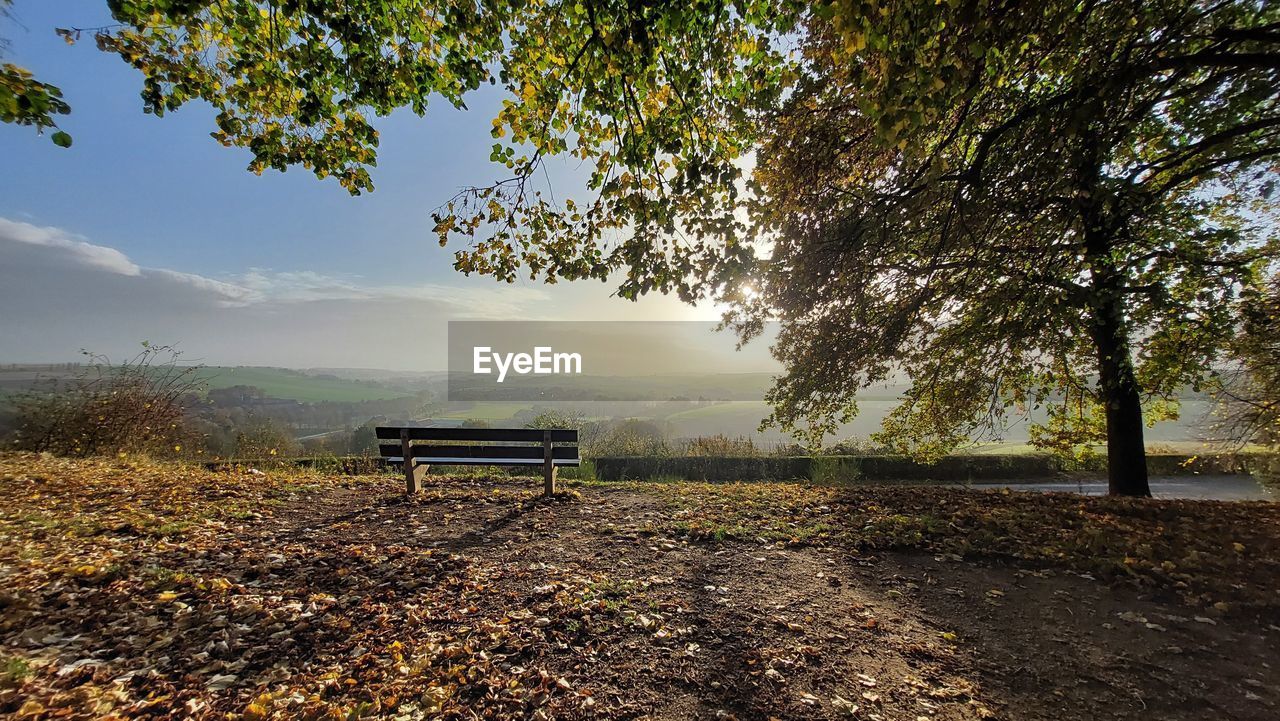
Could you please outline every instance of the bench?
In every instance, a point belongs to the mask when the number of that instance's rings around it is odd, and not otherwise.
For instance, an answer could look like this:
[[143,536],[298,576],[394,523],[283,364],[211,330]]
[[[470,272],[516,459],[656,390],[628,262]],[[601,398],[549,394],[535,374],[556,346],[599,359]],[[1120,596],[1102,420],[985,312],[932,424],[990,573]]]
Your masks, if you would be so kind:
[[[542,466],[544,479],[544,497],[555,494],[557,467],[580,465],[577,443],[579,431],[572,429],[524,429],[448,428],[401,426],[381,426],[376,428],[376,436],[380,441],[393,440],[399,443],[379,443],[380,454],[388,462],[403,465],[407,495],[421,491],[423,478],[431,465]],[[441,445],[464,443],[468,445]]]

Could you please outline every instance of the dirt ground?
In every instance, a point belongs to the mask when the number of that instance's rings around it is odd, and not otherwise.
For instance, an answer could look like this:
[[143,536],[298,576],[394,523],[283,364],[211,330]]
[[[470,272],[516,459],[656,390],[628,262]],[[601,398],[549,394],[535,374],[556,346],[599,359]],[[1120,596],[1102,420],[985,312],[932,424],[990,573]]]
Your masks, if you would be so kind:
[[[303,540],[339,533],[347,542],[373,545],[414,543],[465,555],[472,563],[537,567],[643,584],[681,632],[677,644],[656,644],[644,635],[610,640],[588,664],[566,652],[560,670],[605,698],[646,718],[1089,719],[1275,719],[1280,713],[1280,627],[1258,618],[1215,618],[1071,571],[1014,567],[913,553],[851,554],[841,548],[790,548],[783,544],[740,542],[700,543],[654,535],[649,530],[671,512],[659,498],[624,487],[582,488],[580,501],[543,503],[405,500],[392,486],[372,496],[366,488],[312,494],[283,510],[262,531]],[[532,576],[519,591],[533,593],[538,577]]]
[[[929,719],[1280,719],[1280,622],[1266,603],[1243,612],[1187,604],[1177,587],[1120,583],[1063,563],[914,551],[876,550],[840,542],[793,542],[739,533],[720,538],[689,533],[671,489],[623,484],[585,484],[554,500],[537,500],[530,480],[433,478],[427,493],[406,500],[393,478],[280,480],[265,497],[256,477],[193,473],[172,484],[136,480],[154,470],[129,466],[99,468],[94,499],[74,497],[60,465],[31,469],[11,463],[0,477],[9,505],[0,516],[0,653],[24,670],[0,685],[0,714],[26,718],[290,718]],[[133,501],[162,527],[120,510]],[[1271,504],[1249,507],[1258,519],[1275,519]]]

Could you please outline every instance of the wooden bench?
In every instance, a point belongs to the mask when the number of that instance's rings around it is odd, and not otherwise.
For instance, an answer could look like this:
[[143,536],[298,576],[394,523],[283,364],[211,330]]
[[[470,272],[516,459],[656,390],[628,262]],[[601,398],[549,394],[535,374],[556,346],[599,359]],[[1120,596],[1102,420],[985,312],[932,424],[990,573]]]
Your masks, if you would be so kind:
[[[375,428],[378,440],[395,440],[396,444],[380,443],[380,453],[387,462],[403,464],[407,495],[419,492],[430,465],[543,466],[544,496],[555,494],[556,472],[559,466],[580,466],[577,444],[579,431],[572,429],[500,429],[387,426]],[[442,445],[442,443],[466,443],[470,445]]]

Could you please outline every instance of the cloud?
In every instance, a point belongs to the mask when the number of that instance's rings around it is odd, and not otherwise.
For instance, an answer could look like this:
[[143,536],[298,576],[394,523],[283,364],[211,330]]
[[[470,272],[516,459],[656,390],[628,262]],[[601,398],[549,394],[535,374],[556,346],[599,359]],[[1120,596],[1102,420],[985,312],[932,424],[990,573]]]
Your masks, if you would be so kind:
[[176,284],[187,285],[191,287],[211,294],[218,297],[221,305],[228,307],[246,305],[261,301],[261,297],[251,289],[237,284],[225,282],[194,274],[164,269],[156,269],[148,268],[142,270],[142,275],[152,278],[167,280]]
[[413,285],[384,285],[370,284],[361,276],[340,277],[308,271],[272,271],[268,269],[255,268],[233,279],[236,285],[253,294],[254,302],[271,301],[286,303],[300,303],[322,301],[424,301],[455,306],[455,312],[460,317],[498,319],[509,319],[514,316],[528,317],[532,306],[549,300],[548,292],[540,288],[495,284],[481,293],[444,284],[428,283]]
[[393,285],[372,283],[358,276],[331,276],[306,270],[275,271],[256,267],[240,274],[217,278],[170,269],[143,267],[118,250],[95,244],[66,230],[0,218],[0,349],[0,361],[71,360],[80,348],[122,356],[143,340],[179,344],[190,357],[216,364],[277,365],[297,367],[349,366],[428,370],[444,368],[444,343],[448,320],[534,317],[549,298],[544,289],[515,286],[459,287],[445,284]]
[[420,300],[456,305],[458,313],[467,317],[509,318],[512,313],[527,309],[528,304],[548,300],[548,294],[542,289],[517,286],[496,286],[485,291],[480,299],[474,292],[443,284],[395,285],[368,284],[361,276],[338,277],[310,271],[276,271],[254,267],[242,274],[221,279],[167,269],[141,267],[117,249],[90,243],[82,237],[55,227],[43,227],[0,217],[0,244],[23,244],[47,249],[50,256],[43,259],[130,277],[142,277],[191,286],[214,296],[221,305],[240,306],[269,303],[302,303],[324,301]]
[[70,259],[90,267],[121,275],[136,276],[141,275],[141,268],[128,259],[126,255],[112,248],[92,244],[80,237],[54,227],[39,227],[29,223],[0,218],[0,242],[5,241],[45,247],[61,251]]
[[145,267],[118,251],[57,227],[40,226],[0,217],[0,362],[63,361],[75,359],[81,348],[115,357],[134,354],[140,340],[179,345],[189,359],[217,365],[270,365],[292,367],[354,367],[441,371],[445,366],[448,320],[668,320],[717,319],[714,309],[697,311],[671,297],[658,296],[635,302],[609,297],[610,285],[571,283],[548,287],[459,278],[456,283],[392,284],[354,274],[333,275],[302,269],[249,268],[242,272],[212,277],[176,269]]

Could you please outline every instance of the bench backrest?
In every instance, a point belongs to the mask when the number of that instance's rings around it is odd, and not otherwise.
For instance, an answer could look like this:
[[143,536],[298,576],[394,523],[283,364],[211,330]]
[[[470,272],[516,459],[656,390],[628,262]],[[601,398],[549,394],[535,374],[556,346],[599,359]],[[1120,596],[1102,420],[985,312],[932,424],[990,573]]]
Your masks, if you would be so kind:
[[[381,441],[396,441],[379,445],[380,454],[390,462],[403,462],[405,445],[415,462],[446,465],[544,465],[549,458],[555,466],[580,465],[577,445],[579,432],[574,429],[512,429],[382,426],[376,428],[376,436]],[[448,442],[467,443],[470,445],[441,445]],[[428,443],[411,443],[421,440]]]

